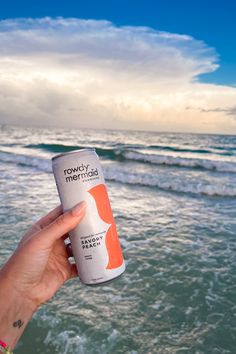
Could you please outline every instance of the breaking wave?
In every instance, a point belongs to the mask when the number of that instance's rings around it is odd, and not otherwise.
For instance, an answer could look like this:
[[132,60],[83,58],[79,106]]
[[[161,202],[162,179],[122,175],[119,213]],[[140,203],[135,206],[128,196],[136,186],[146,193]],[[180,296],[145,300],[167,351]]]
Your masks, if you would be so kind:
[[[201,169],[222,172],[236,173],[236,163],[228,161],[218,160],[208,158],[186,157],[181,157],[169,155],[165,155],[154,153],[146,153],[138,151],[138,149],[132,149],[120,146],[108,148],[97,147],[95,146],[96,151],[100,157],[116,161],[127,161],[125,160],[167,166],[174,166],[182,168]],[[67,145],[55,144],[31,144],[26,146],[27,148],[44,150],[55,153],[61,153],[75,150],[83,148],[88,148],[92,146]],[[199,153],[206,153],[210,154],[210,150],[197,149],[199,150],[177,148],[159,145],[151,145],[144,148],[150,150],[155,149],[167,151]]]
[[[212,185],[190,181],[185,185],[180,179],[160,180],[157,175],[149,173],[139,173],[127,172],[119,168],[115,168],[114,166],[105,164],[104,168],[104,172],[106,180],[131,185],[137,185],[160,189],[161,190],[170,192],[183,193],[212,196],[229,197],[236,197],[236,187],[231,188],[222,184],[216,184]],[[33,168],[41,172],[52,173],[51,161],[45,158],[7,152],[0,152],[0,161],[26,167]]]

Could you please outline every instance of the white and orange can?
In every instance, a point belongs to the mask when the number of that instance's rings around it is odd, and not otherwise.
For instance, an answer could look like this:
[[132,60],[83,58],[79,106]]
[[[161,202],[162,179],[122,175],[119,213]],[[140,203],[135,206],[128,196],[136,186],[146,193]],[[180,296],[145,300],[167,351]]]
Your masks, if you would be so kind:
[[125,265],[113,215],[101,166],[99,159],[94,149],[82,149],[58,155],[52,158],[52,163],[53,171],[61,203],[64,211],[68,210],[78,203],[84,201],[86,202],[86,213],[80,224],[74,230],[69,233],[73,253],[77,267],[80,279],[84,284],[93,285],[103,283],[111,280],[117,277],[123,273],[125,269]]

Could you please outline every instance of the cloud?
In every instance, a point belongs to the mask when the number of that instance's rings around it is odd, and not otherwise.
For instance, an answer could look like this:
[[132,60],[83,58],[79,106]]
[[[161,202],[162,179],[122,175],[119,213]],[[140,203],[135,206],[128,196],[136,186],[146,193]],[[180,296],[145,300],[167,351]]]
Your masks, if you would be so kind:
[[[61,126],[71,126],[106,127],[187,131],[236,132],[235,111],[236,88],[203,83],[199,82],[199,75],[211,72],[218,68],[218,56],[214,49],[208,47],[205,43],[190,36],[153,30],[147,27],[116,26],[109,21],[85,20],[70,18],[59,18],[53,19],[48,17],[39,19],[17,19],[0,21],[0,121],[12,123]],[[226,109],[231,109],[232,112],[230,116]]]
[[229,115],[235,116],[236,118],[236,106],[231,106],[233,107],[223,108],[218,107],[211,109],[200,109],[202,113],[203,112],[224,112]]

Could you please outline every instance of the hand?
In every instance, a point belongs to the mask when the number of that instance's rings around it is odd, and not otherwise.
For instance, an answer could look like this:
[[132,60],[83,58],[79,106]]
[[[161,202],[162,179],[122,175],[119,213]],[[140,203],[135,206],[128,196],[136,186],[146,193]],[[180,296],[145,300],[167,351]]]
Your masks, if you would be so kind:
[[[23,238],[12,256],[0,271],[0,281],[1,285],[0,296],[0,339],[4,340],[3,335],[6,331],[2,329],[2,325],[6,321],[5,326],[20,328],[22,327],[22,331],[34,312],[37,310],[40,305],[50,299],[61,286],[68,280],[78,275],[75,264],[71,264],[68,259],[69,255],[63,240],[68,237],[68,232],[75,228],[82,219],[85,213],[85,204],[84,202],[77,205],[71,210],[63,214],[60,206],[56,208],[33,225]],[[10,307],[8,313],[2,309],[3,305],[2,302],[7,299],[12,301],[12,306],[18,308],[14,310]],[[13,334],[14,340],[5,334],[7,344],[14,346],[19,337],[19,330],[16,337]],[[12,327],[8,330],[12,333]]]

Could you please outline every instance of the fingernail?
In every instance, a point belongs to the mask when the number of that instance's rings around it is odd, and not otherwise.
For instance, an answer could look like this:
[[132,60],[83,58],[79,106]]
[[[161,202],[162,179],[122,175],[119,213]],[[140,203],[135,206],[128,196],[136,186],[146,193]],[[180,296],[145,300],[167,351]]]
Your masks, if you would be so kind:
[[72,212],[73,216],[79,216],[84,213],[84,211],[86,207],[86,202],[83,201],[77,204],[72,208]]

